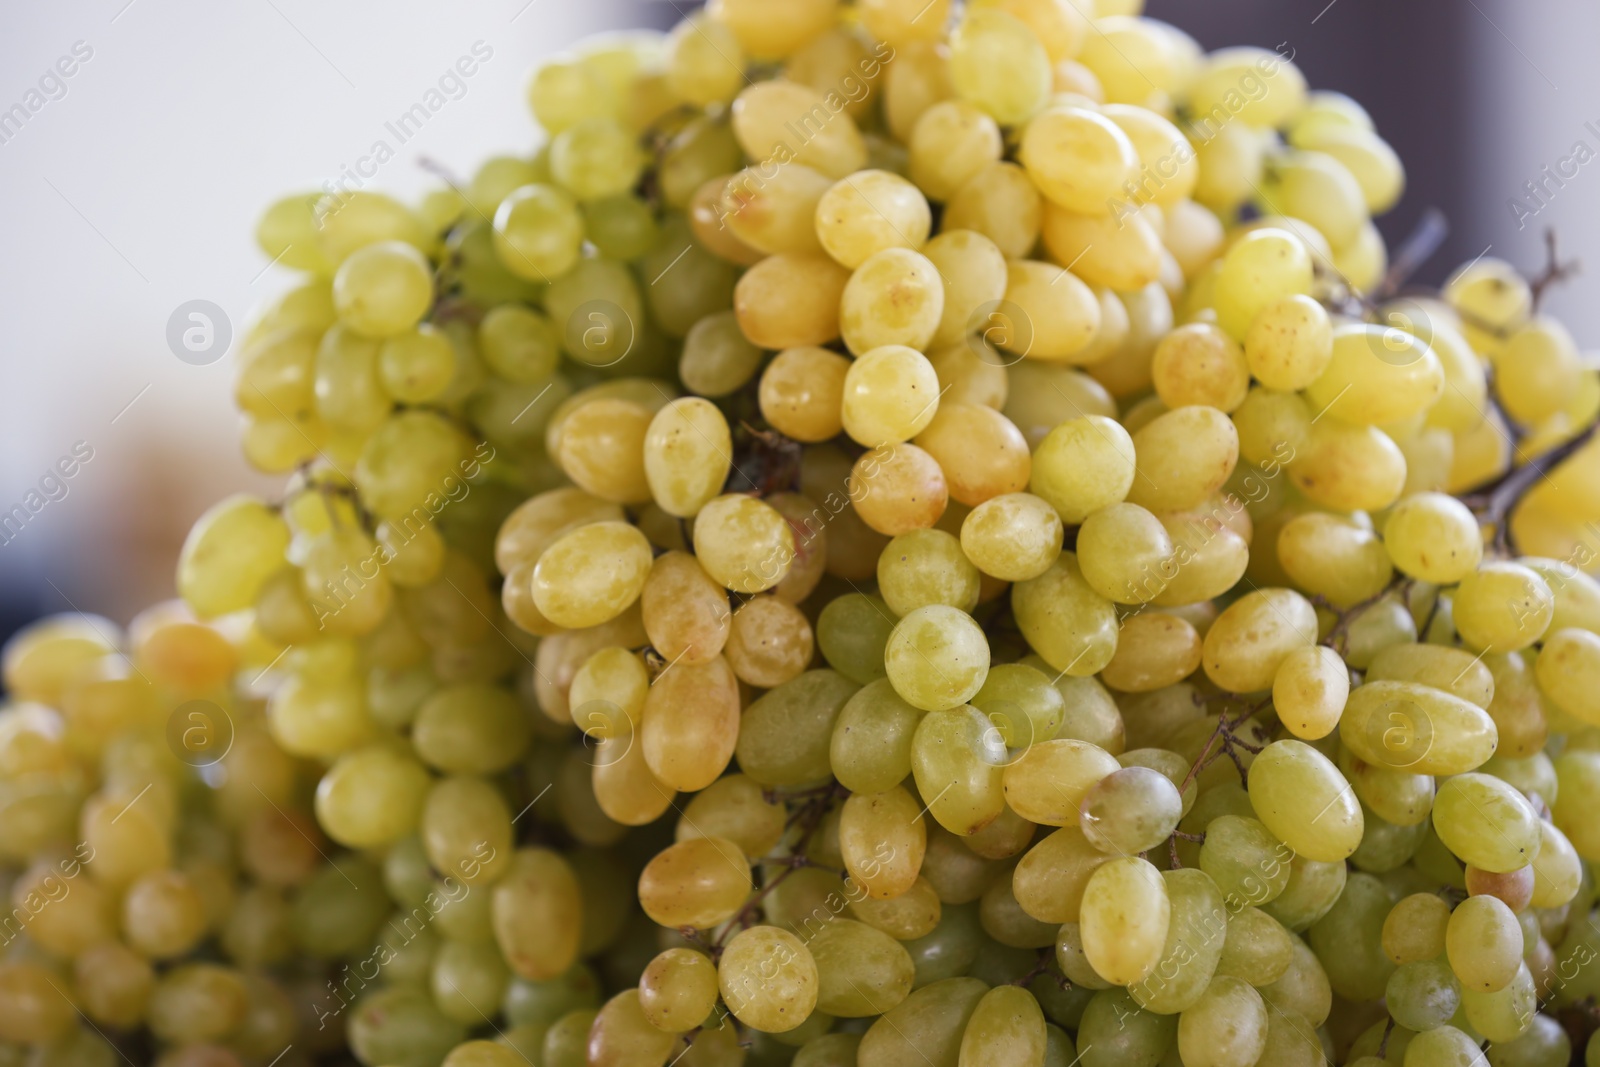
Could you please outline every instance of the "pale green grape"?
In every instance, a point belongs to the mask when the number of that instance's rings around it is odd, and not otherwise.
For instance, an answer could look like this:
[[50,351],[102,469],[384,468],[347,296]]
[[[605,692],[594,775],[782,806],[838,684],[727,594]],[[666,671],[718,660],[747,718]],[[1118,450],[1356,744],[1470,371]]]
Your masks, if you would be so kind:
[[958,96],[988,113],[1002,125],[1018,125],[1045,104],[1051,85],[1049,54],[1025,23],[1004,11],[978,8],[967,11],[950,40],[950,80]]
[[1245,338],[1258,315],[1287,298],[1310,293],[1312,278],[1312,259],[1303,241],[1286,231],[1268,227],[1250,232],[1231,247],[1223,258],[1215,294],[1219,323],[1235,338]]
[[382,338],[395,336],[415,327],[433,301],[432,273],[426,258],[412,246],[400,241],[383,241],[360,248],[344,260],[334,278],[334,303],[341,320],[352,329],[365,336]]
[[1493,873],[1509,872],[1525,866],[1536,858],[1540,847],[1539,820],[1532,807],[1515,788],[1500,779],[1482,773],[1468,773],[1451,777],[1440,784],[1432,812],[1433,826],[1446,846],[1466,863]]
[[517,277],[532,281],[548,281],[565,273],[577,263],[583,235],[583,223],[575,202],[568,194],[552,186],[536,184],[519,188],[503,200],[494,217],[494,246],[505,268]]
[[982,631],[967,613],[949,606],[936,604],[916,609],[896,623],[885,648],[885,669],[897,693],[913,705],[928,711],[958,707],[972,698],[983,685],[990,663],[988,643]]
[[548,158],[551,177],[580,201],[594,201],[626,193],[632,188],[643,168],[645,160],[632,132],[616,120],[598,117],[586,119],[560,132],[551,141]]
[[1177,1044],[1184,1063],[1193,1067],[1248,1067],[1260,1058],[1267,1044],[1268,1009],[1260,994],[1244,980],[1227,976],[1215,977],[1196,1003],[1179,1013]]

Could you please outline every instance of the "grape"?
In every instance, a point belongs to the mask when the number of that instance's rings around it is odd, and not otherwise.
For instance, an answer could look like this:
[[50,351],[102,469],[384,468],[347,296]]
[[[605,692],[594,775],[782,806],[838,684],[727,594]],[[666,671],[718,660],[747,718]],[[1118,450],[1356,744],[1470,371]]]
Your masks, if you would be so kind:
[[1084,108],[1062,107],[1048,109],[1026,125],[1019,156],[1043,194],[1061,207],[1083,214],[1101,213],[1122,194],[1124,184],[1135,179],[1141,158],[1127,134],[1108,117]]
[[950,39],[950,81],[958,97],[977,106],[1003,125],[1017,125],[1034,114],[1047,99],[1050,89],[1050,58],[1043,45],[1022,20],[997,9],[975,8],[965,14]]
[[1148,977],[1161,961],[1171,919],[1171,898],[1159,872],[1149,863],[1136,857],[1121,857],[1104,864],[1090,876],[1079,912],[1084,956],[1095,972],[1116,985],[1131,985]]
[[1003,149],[1001,132],[996,120],[980,108],[962,100],[943,100],[931,104],[919,114],[906,139],[909,156],[909,173],[916,186],[924,191],[929,199],[942,202],[949,201],[984,168],[1000,159]]
[[246,459],[287,479],[279,494],[230,498],[200,517],[179,557],[176,600],[117,624],[77,613],[28,627],[0,655],[0,876],[21,933],[0,969],[0,1061],[107,1063],[106,1025],[164,1064],[350,1056],[367,1065],[794,1064],[1304,1065],[1417,1061],[1555,1067],[1571,1052],[1551,1015],[1589,996],[1586,861],[1598,856],[1600,601],[1584,526],[1598,513],[1591,431],[1600,392],[1575,340],[1509,264],[1479,258],[1433,295],[1382,300],[1389,252],[1373,219],[1404,191],[1405,171],[1359,104],[1308,86],[1283,54],[1248,48],[1211,52],[1127,0],[1085,11],[1059,0],[716,0],[665,33],[610,34],[543,63],[526,89],[544,144],[533,156],[492,156],[461,185],[424,190],[413,208],[374,191],[292,195],[271,205],[256,230],[265,254],[302,275],[243,332],[234,390]]
[[801,1026],[816,1007],[820,991],[818,967],[809,949],[794,935],[770,926],[755,926],[736,935],[728,944],[718,965],[720,989],[725,1003],[742,1022],[770,1033],[781,1033]]
[[583,234],[583,224],[575,203],[566,193],[550,185],[534,184],[517,189],[502,201],[494,216],[494,247],[504,267],[514,275],[529,281],[548,281],[567,272],[577,261]]
[[986,640],[969,615],[948,605],[934,604],[915,609],[896,623],[885,648],[885,665],[889,680],[899,695],[917,707],[930,711],[952,708],[967,703],[981,688],[990,666]]
[[734,307],[740,326],[748,340],[764,349],[780,349],[827,344],[840,336],[840,301],[852,275],[830,258],[818,252],[784,252],[764,259],[740,278],[734,296]]

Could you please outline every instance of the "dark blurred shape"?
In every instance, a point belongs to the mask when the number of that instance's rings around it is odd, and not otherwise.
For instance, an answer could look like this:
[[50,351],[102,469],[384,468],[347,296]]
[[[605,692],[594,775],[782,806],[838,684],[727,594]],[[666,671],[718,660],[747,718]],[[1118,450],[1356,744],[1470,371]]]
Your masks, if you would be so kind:
[[1354,98],[1372,114],[1379,133],[1398,151],[1407,171],[1407,191],[1398,205],[1377,222],[1392,252],[1414,229],[1430,206],[1441,210],[1452,227],[1446,241],[1414,277],[1421,282],[1441,282],[1452,266],[1475,258],[1484,248],[1468,234],[1467,213],[1472,210],[1471,191],[1462,178],[1472,164],[1471,136],[1465,111],[1468,78],[1476,75],[1468,20],[1480,18],[1469,3],[1441,0],[1332,0],[1224,0],[1200,4],[1190,0],[1149,0],[1145,14],[1172,23],[1192,35],[1207,51],[1246,43],[1271,49],[1285,43],[1313,89],[1337,90]]

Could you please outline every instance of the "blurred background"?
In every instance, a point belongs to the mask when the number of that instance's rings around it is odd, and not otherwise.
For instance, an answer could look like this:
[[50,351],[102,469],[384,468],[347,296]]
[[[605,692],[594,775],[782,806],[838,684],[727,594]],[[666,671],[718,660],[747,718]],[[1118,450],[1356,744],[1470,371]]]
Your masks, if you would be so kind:
[[[427,157],[464,176],[490,154],[532,151],[537,133],[523,100],[524,76],[537,60],[601,29],[668,26],[694,6],[685,0],[386,0],[237,0],[82,0],[69,4],[7,5],[0,19],[0,219],[8,253],[0,258],[0,513],[36,494],[47,502],[16,535],[0,531],[0,639],[38,615],[78,608],[124,621],[142,606],[171,595],[173,563],[189,525],[214,499],[244,488],[275,495],[279,481],[252,474],[239,455],[231,391],[236,351],[204,367],[180,362],[166,345],[169,318],[186,302],[206,299],[221,308],[237,337],[261,303],[290,284],[291,272],[269,266],[251,237],[259,209],[284,192],[321,187],[391,136],[383,125],[411,107],[459,57],[491,51],[454,98],[366,181],[408,200],[433,184],[417,161]],[[1487,252],[1535,272],[1544,260],[1542,230],[1555,226],[1565,249],[1593,269],[1547,301],[1589,350],[1600,342],[1600,162],[1591,163],[1535,201],[1524,187],[1583,145],[1600,155],[1600,5],[1590,0],[1149,0],[1147,14],[1178,24],[1208,49],[1243,43],[1290,50],[1314,87],[1342,90],[1361,100],[1408,167],[1407,195],[1380,224],[1393,247],[1434,206],[1449,218],[1450,237],[1417,278],[1437,283],[1453,266]],[[27,121],[3,118],[15,104],[27,104]],[[52,479],[63,456],[74,475]]]

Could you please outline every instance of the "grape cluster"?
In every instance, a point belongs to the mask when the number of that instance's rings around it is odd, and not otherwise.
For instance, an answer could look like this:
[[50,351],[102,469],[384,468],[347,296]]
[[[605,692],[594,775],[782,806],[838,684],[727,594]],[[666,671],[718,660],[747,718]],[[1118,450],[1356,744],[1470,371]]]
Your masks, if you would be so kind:
[[367,189],[284,198],[259,223],[262,251],[304,275],[242,339],[236,394],[249,461],[289,479],[280,500],[225,499],[199,519],[181,553],[175,599],[119,627],[85,614],[46,619],[6,647],[0,733],[0,1065],[212,1067],[579,1067],[1317,1067],[1320,1063],[1562,1067],[1600,1024],[1595,874],[1600,836],[1600,591],[1589,533],[1600,518],[1600,376],[1538,303],[1548,282],[1480,257],[1436,293],[1407,290],[1371,220],[1401,195],[1403,168],[1354,101],[1313,91],[1283,50],[1200,48],[1125,0],[716,0],[668,34],[601,37],[535,71],[527,100],[549,140],[532,155],[497,157],[411,206]]

